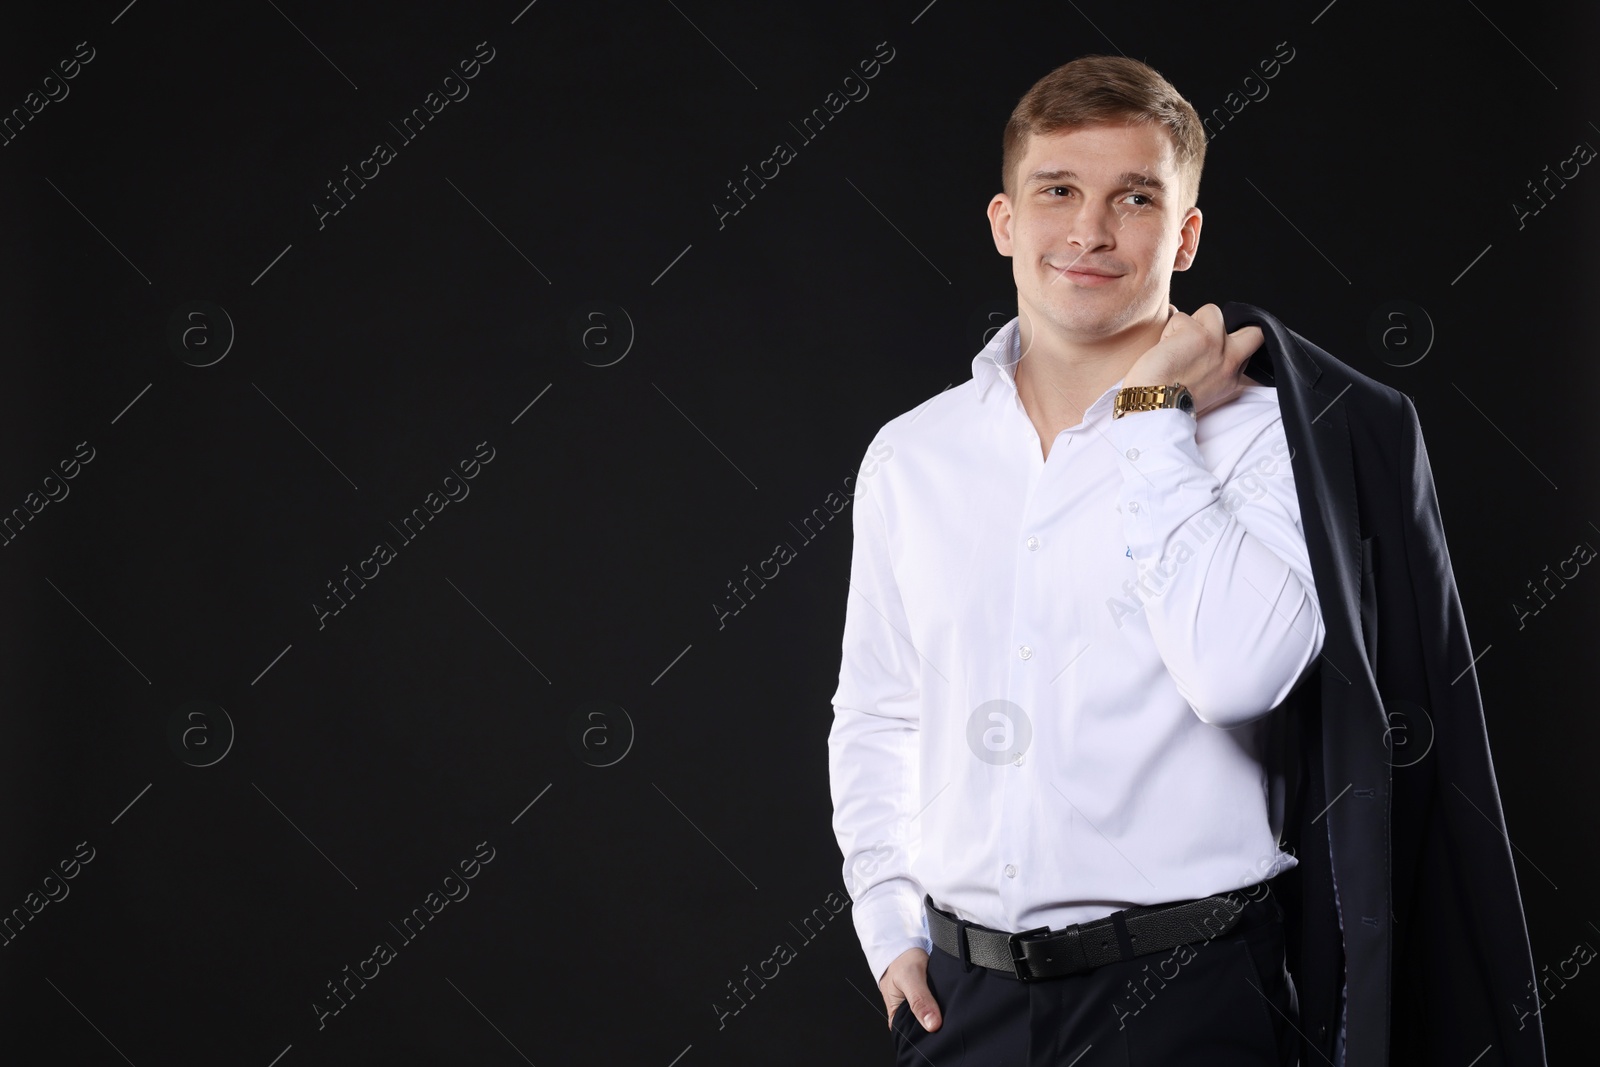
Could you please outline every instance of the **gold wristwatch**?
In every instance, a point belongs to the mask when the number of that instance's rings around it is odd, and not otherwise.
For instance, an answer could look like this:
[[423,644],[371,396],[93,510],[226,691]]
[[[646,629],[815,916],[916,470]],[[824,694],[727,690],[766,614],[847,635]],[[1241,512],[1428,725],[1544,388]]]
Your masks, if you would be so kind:
[[1181,410],[1194,417],[1195,411],[1193,399],[1187,387],[1180,383],[1168,385],[1126,387],[1117,391],[1114,400],[1113,418],[1119,418],[1130,412],[1172,408]]

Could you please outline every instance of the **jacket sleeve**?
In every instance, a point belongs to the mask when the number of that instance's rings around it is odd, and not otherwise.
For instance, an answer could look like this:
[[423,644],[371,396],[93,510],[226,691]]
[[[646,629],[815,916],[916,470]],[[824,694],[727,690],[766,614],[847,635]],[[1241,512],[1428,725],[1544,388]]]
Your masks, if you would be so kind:
[[1118,495],[1130,551],[1141,573],[1138,591],[1153,639],[1178,689],[1203,721],[1228,729],[1259,718],[1277,706],[1310,671],[1326,636],[1303,534],[1282,419],[1264,405],[1252,439],[1223,481],[1208,467],[1197,445],[1195,417],[1175,409],[1148,410],[1111,421],[1105,429],[1124,477]]
[[913,947],[931,950],[923,907],[923,890],[911,874],[912,821],[919,792],[918,760],[921,686],[920,657],[911,641],[911,631],[892,567],[885,514],[878,497],[884,474],[859,477],[852,507],[854,537],[838,688],[832,697],[834,716],[828,742],[834,832],[843,856],[844,881],[853,902],[852,917],[873,977],[879,979],[896,956]]
[[[1418,865],[1408,953],[1425,962],[1428,986],[1420,997],[1432,1016],[1426,1028],[1433,1043],[1427,1063],[1467,1062],[1494,1048],[1482,1062],[1532,1067],[1545,1065],[1542,1030],[1531,991],[1534,969],[1515,869],[1490,751],[1471,644],[1447,548],[1432,472],[1414,406],[1403,393],[1398,447],[1404,556],[1403,562],[1415,601],[1424,659],[1427,701],[1434,734],[1433,792],[1422,834],[1425,853]],[[1396,1027],[1414,1027],[1418,1020],[1395,1019]],[[1395,818],[1424,817],[1418,812],[1396,812]],[[1396,768],[1395,776],[1412,773],[1412,768]]]

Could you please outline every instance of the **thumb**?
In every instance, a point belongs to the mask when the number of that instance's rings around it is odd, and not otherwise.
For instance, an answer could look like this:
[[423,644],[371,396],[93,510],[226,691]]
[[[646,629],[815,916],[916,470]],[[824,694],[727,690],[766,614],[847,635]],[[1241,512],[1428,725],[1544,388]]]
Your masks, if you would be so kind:
[[1169,315],[1164,325],[1161,337],[1162,341],[1171,336],[1191,318],[1179,311],[1176,305],[1169,304]]
[[906,976],[900,986],[900,992],[909,1001],[911,1014],[920,1022],[924,1029],[930,1032],[937,1030],[943,1023],[939,1007],[921,975]]

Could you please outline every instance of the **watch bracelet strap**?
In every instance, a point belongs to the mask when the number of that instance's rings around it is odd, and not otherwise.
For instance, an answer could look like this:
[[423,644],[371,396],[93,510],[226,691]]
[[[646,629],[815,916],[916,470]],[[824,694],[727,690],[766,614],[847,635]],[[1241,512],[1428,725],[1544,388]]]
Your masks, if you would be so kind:
[[1181,383],[1169,385],[1141,386],[1124,387],[1115,394],[1113,418],[1128,412],[1160,409],[1172,406],[1168,400],[1176,392]]

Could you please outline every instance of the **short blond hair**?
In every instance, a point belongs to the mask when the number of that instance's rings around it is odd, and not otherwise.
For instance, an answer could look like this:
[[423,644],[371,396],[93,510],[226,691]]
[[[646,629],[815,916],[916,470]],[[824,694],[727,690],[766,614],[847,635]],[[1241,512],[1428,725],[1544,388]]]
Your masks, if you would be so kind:
[[1024,157],[1029,137],[1096,125],[1122,123],[1161,123],[1174,145],[1176,164],[1189,201],[1184,207],[1193,207],[1197,200],[1207,141],[1204,128],[1196,110],[1159,72],[1142,62],[1121,56],[1087,55],[1063,64],[1039,79],[1018,102],[1006,124],[1003,142],[1002,185],[1007,195],[1015,199],[1016,172]]

